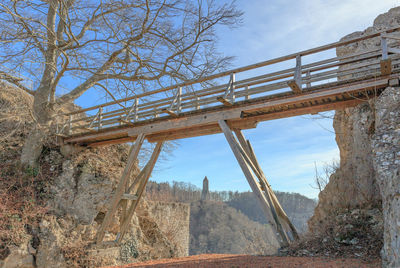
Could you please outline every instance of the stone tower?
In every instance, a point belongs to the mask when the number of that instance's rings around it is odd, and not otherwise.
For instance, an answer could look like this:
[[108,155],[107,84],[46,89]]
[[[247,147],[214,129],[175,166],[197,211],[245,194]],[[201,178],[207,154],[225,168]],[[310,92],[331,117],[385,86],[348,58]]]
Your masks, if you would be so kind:
[[209,182],[207,177],[206,175],[203,181],[203,186],[202,191],[201,200],[208,200],[209,198]]

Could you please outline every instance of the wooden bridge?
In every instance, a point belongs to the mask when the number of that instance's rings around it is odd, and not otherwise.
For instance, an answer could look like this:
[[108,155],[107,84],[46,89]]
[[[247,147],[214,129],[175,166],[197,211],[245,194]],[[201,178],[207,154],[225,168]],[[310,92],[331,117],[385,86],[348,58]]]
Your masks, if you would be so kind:
[[[266,215],[279,234],[282,243],[286,244],[298,237],[297,232],[281,207],[258,163],[250,142],[245,139],[241,131],[243,129],[255,128],[258,122],[269,120],[344,108],[354,106],[378,95],[388,86],[398,86],[400,69],[400,26],[380,32],[326,45],[190,81],[150,91],[130,97],[90,107],[59,116],[58,136],[62,138],[63,143],[93,147],[135,141],[130,153],[127,165],[104,220],[97,236],[97,243],[102,242],[105,233],[116,213],[120,209],[120,231],[116,238],[117,242],[121,241],[158,157],[164,141],[219,133],[223,132],[245,175],[253,191],[261,202]],[[130,181],[130,173],[145,137],[149,142],[157,142],[151,158],[140,174]],[[373,49],[338,57],[325,57],[333,50],[348,47],[362,46],[363,42],[376,43],[381,45]],[[281,69],[289,64],[294,64],[291,68]],[[265,69],[274,68],[273,72]]]

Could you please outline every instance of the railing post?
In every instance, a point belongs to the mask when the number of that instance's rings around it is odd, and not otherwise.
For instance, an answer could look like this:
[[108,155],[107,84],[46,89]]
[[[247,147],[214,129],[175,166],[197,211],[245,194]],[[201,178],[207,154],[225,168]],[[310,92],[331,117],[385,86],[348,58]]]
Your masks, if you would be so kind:
[[230,81],[231,79],[230,92],[230,99],[233,104],[235,100],[234,88],[235,89],[234,83],[235,81],[235,73],[232,73],[231,76]]
[[382,56],[382,60],[387,60],[388,58],[388,50],[387,41],[386,37],[382,34],[381,35],[381,42]]
[[195,106],[196,110],[198,110],[200,109],[199,101],[199,97],[197,95],[196,100],[196,108]]
[[135,98],[134,103],[135,107],[134,105],[134,122],[137,122],[138,120],[138,109],[139,99],[137,98]]
[[100,107],[99,109],[98,118],[98,129],[99,131],[102,127],[102,119],[103,115],[102,114],[102,109],[104,108]]
[[297,55],[296,58],[296,63],[295,80],[296,82],[300,88],[301,90],[302,86],[302,79],[301,62],[301,55]]
[[288,86],[291,88],[294,93],[298,94],[302,93],[302,79],[301,60],[301,56],[299,53],[296,57],[296,66],[294,74],[294,80],[288,82]]
[[381,43],[382,55],[382,59],[380,63],[381,74],[384,75],[390,75],[392,72],[392,67],[391,60],[388,56],[389,51],[388,50],[387,38],[386,37],[384,34],[381,34]]
[[310,75],[311,77],[309,69],[306,74],[307,84],[306,83],[307,88],[310,88],[311,86]]
[[245,94],[246,92],[245,99],[245,100],[249,100],[250,99],[249,92],[249,88],[248,84],[245,88]]
[[72,115],[69,115],[68,126],[68,131],[67,132],[69,136],[71,134],[72,122],[71,123],[72,119]]
[[182,87],[178,87],[177,92],[177,112],[180,113],[181,113],[181,103],[182,97],[181,99],[182,91]]

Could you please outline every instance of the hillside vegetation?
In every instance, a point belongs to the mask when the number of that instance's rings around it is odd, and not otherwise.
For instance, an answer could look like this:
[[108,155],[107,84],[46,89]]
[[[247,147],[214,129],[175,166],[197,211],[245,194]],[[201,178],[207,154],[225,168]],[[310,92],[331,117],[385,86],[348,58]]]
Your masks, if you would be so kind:
[[[278,245],[271,227],[268,223],[258,201],[252,192],[215,191],[209,192],[207,200],[201,200],[202,189],[199,188],[192,184],[183,182],[163,183],[158,183],[150,181],[147,186],[146,193],[146,197],[150,200],[172,202],[182,202],[191,204],[190,227],[190,254],[215,253],[270,254],[276,253]],[[283,207],[294,224],[301,233],[307,230],[307,221],[312,215],[316,202],[299,194],[277,192],[277,196]]]

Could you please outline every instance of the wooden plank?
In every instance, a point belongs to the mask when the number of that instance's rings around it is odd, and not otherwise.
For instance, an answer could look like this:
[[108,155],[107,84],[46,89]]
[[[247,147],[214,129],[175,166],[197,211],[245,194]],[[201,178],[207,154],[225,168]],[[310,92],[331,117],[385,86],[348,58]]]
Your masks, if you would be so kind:
[[127,179],[130,175],[144,140],[145,134],[140,134],[137,139],[134,145],[132,145],[130,155],[129,153],[127,164],[124,170],[119,183],[115,192],[114,193],[107,212],[101,226],[98,231],[96,236],[96,240],[97,244],[101,243],[104,237],[106,230],[111,222],[118,205],[119,201],[120,201],[125,189]]
[[275,210],[272,206],[271,200],[267,200],[265,195],[262,192],[253,175],[250,170],[249,166],[243,158],[239,150],[239,146],[236,141],[231,131],[228,126],[224,120],[217,121],[218,122],[227,140],[229,145],[235,156],[244,174],[250,185],[250,186],[260,202],[262,208],[269,219],[269,220],[274,219],[274,225],[277,229],[277,230],[280,235],[284,245],[287,245],[289,242],[289,240],[281,225]]
[[273,113],[260,114],[252,113],[244,113],[242,117],[257,121],[265,121],[296,116],[307,114],[313,114],[325,111],[334,110],[338,110],[343,109],[349,107],[353,107],[361,103],[366,101],[366,99],[359,98],[353,99],[333,103],[323,104],[314,104],[311,106],[294,109]]
[[[194,127],[183,129],[175,129],[171,131],[149,134],[146,139],[150,142],[154,142],[172,140],[187,138],[216,134],[222,132],[218,124],[209,124],[211,125],[206,125]],[[228,125],[232,128],[236,128],[245,129],[254,128],[257,126],[257,122],[252,120],[241,120],[237,121],[228,121]]]

